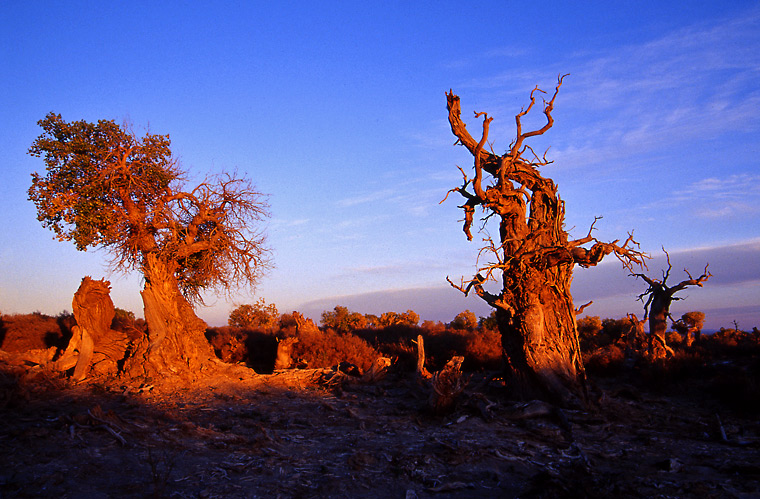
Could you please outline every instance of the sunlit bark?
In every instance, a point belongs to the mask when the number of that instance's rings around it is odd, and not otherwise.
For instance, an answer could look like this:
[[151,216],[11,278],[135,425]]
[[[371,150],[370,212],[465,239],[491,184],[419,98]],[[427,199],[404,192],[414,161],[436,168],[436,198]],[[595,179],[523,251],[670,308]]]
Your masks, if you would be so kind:
[[[541,128],[526,132],[522,131],[522,118],[531,111],[541,90],[536,88],[530,93],[530,105],[515,116],[517,134],[508,151],[501,156],[485,150],[492,118],[485,113],[475,113],[475,118],[482,118],[482,136],[477,140],[471,136],[462,120],[459,97],[450,92],[447,96],[449,122],[458,144],[465,146],[474,157],[474,176],[471,180],[463,169],[463,186],[450,190],[463,196],[464,223],[463,230],[470,241],[476,208],[485,211],[484,228],[491,218],[498,224],[498,243],[486,234],[479,257],[479,271],[473,278],[460,284],[450,283],[465,294],[473,291],[496,310],[510,387],[518,396],[547,398],[564,404],[585,399],[585,372],[582,363],[570,287],[575,264],[585,267],[596,266],[606,255],[613,254],[626,263],[642,264],[643,255],[630,234],[623,244],[601,242],[592,236],[593,224],[586,237],[570,241],[564,227],[564,205],[553,182],[541,175],[539,169],[551,163],[544,156],[540,158],[524,140],[547,132],[554,123],[551,113],[564,77],[560,77],[551,99],[542,103],[546,122]],[[491,293],[484,287],[488,281],[501,281],[501,292]],[[485,256],[491,261],[485,264],[480,263]]]

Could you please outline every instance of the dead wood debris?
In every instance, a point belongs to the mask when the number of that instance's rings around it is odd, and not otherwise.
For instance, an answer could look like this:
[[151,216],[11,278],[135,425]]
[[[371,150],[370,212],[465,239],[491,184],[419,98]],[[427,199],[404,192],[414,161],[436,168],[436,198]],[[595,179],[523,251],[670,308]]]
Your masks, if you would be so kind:
[[429,408],[437,415],[444,415],[450,413],[454,408],[459,397],[463,392],[470,378],[463,376],[461,368],[465,357],[455,356],[447,362],[442,370],[431,374],[425,367],[424,339],[421,334],[417,336],[417,378],[419,383],[431,391],[428,401]]

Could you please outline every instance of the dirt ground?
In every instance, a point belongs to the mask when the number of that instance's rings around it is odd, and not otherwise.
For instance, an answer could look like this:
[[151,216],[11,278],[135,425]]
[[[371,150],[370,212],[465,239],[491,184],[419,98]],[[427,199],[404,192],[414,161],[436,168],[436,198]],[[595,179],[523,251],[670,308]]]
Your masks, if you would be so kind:
[[0,380],[0,497],[202,497],[277,497],[281,498],[340,497],[400,498],[459,497],[760,497],[760,424],[756,418],[729,411],[694,389],[655,393],[628,381],[625,375],[594,380],[597,408],[586,410],[560,410],[539,402],[519,403],[506,401],[505,388],[496,382],[486,383],[486,373],[474,374],[454,413],[438,417],[425,412],[427,393],[410,372],[390,372],[386,379],[368,384],[350,383],[331,388],[308,381],[294,383],[277,374],[241,380],[236,376],[209,374],[190,384],[127,386],[104,380],[75,385],[54,374],[3,369]]

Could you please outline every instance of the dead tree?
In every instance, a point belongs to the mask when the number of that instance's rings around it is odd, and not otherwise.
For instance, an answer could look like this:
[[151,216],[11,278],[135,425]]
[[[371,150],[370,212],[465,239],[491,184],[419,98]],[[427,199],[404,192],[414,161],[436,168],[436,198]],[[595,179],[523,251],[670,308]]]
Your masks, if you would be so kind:
[[428,399],[428,405],[434,414],[439,415],[447,414],[455,407],[457,400],[464,390],[469,380],[462,375],[461,367],[465,357],[455,356],[450,359],[442,370],[431,374],[425,366],[425,357],[424,340],[422,335],[417,336],[417,364],[416,373],[419,384],[430,389],[430,395]]
[[[560,76],[551,100],[543,100],[544,127],[523,132],[521,119],[534,108],[537,95],[544,92],[537,87],[530,93],[530,104],[516,115],[516,137],[505,154],[499,155],[484,149],[489,142],[489,127],[493,118],[482,112],[476,112],[474,117],[482,119],[482,136],[477,140],[471,136],[461,118],[460,98],[451,92],[447,93],[448,119],[457,144],[465,146],[474,157],[474,177],[470,179],[462,167],[463,185],[448,192],[458,192],[464,199],[464,232],[470,241],[476,209],[481,208],[485,213],[481,229],[486,235],[478,260],[478,272],[471,280],[451,285],[466,294],[473,291],[495,309],[500,332],[508,379],[515,394],[523,397],[548,399],[562,404],[585,399],[585,373],[581,359],[574,307],[570,289],[573,266],[592,267],[612,252],[626,264],[643,265],[644,255],[635,249],[637,245],[630,234],[623,244],[602,242],[592,236],[595,220],[586,237],[570,241],[564,226],[564,205],[552,180],[542,176],[539,169],[550,164],[545,154],[540,158],[525,141],[532,137],[542,135],[553,126],[552,108],[564,77]],[[498,241],[493,241],[485,228],[492,218],[498,222]],[[496,294],[485,288],[487,281],[500,281],[502,290]],[[485,255],[491,260],[485,264],[479,262]]]
[[638,297],[643,303],[646,296],[647,298],[644,306],[645,312],[644,319],[649,319],[649,353],[654,359],[674,354],[672,349],[666,345],[665,335],[668,326],[667,322],[669,318],[674,322],[669,311],[671,302],[682,299],[674,295],[689,286],[696,286],[701,287],[711,276],[708,270],[709,264],[706,264],[702,275],[696,278],[692,277],[688,270],[684,269],[689,278],[673,286],[668,286],[666,282],[670,275],[672,268],[668,252],[664,250],[667,262],[667,270],[663,272],[662,280],[653,279],[641,273],[630,273],[633,277],[642,278],[650,287]]
[[633,359],[639,357],[644,350],[645,337],[644,328],[644,323],[646,322],[646,318],[639,320],[636,315],[631,313],[627,315],[629,326],[627,331],[625,334],[625,359]]
[[125,333],[111,329],[111,324],[115,314],[115,309],[110,297],[110,283],[105,280],[94,280],[87,276],[82,279],[79,289],[75,294],[72,302],[73,312],[77,325],[72,328],[72,337],[65,351],[55,365],[58,370],[67,370],[74,366],[73,379],[80,382],[92,368],[97,374],[116,374],[119,362],[124,359],[128,341],[128,337]]

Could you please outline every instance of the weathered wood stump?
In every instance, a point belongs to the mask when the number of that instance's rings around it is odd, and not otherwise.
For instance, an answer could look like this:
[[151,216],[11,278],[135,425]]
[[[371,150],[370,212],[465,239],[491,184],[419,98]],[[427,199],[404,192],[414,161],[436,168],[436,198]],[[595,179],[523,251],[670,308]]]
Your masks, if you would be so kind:
[[91,371],[96,374],[117,373],[118,363],[124,359],[129,337],[125,333],[113,330],[110,327],[116,311],[110,296],[110,283],[104,279],[97,281],[86,275],[74,296],[72,304],[74,317],[77,323],[72,329],[73,336],[60,359],[56,362],[55,367],[60,370],[75,369],[71,378],[79,382]]
[[299,341],[297,337],[290,337],[282,340],[278,340],[277,354],[274,366],[275,370],[289,369],[293,364],[292,354],[294,345]]
[[421,334],[417,336],[417,349],[418,353],[416,370],[418,382],[424,386],[428,386],[431,392],[428,400],[428,404],[433,413],[439,415],[447,414],[453,410],[459,397],[463,393],[468,381],[460,369],[465,358],[461,356],[455,356],[450,359],[442,370],[431,374],[425,367],[425,361],[424,340]]

